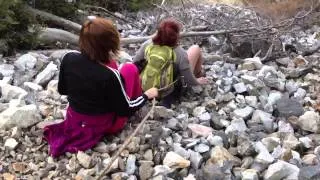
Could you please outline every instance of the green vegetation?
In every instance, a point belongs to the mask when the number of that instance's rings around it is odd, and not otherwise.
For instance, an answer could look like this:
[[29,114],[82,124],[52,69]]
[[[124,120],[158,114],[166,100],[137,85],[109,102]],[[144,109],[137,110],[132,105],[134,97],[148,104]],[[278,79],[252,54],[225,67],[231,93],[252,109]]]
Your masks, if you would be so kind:
[[35,37],[37,27],[30,27],[34,24],[34,20],[32,16],[23,10],[25,5],[22,1],[18,0],[0,0],[0,35],[1,33],[0,40],[0,53],[3,53],[5,55],[9,55],[13,54],[16,49],[31,49],[35,43],[36,39]]

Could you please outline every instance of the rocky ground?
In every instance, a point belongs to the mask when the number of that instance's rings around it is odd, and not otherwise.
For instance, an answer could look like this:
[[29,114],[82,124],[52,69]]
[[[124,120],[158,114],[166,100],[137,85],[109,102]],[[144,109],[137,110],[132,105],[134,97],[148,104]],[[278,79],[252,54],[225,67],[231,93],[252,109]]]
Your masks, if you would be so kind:
[[[259,57],[234,60],[221,52],[209,51],[210,47],[205,45],[204,54],[206,75],[211,80],[209,85],[189,88],[185,96],[171,110],[157,105],[155,113],[112,166],[112,171],[104,178],[118,180],[123,179],[160,180],[171,179],[198,180],[219,179],[242,179],[249,180],[266,179],[270,180],[285,179],[320,179],[320,63],[320,52],[304,57],[297,54],[262,63]],[[3,58],[0,67],[1,80],[0,123],[0,176],[4,179],[94,179],[110,161],[111,157],[137,125],[137,121],[131,121],[121,133],[112,137],[105,137],[94,149],[74,154],[67,154],[56,159],[49,156],[47,143],[42,139],[42,128],[46,125],[62,121],[67,103],[66,97],[57,93],[57,81],[59,70],[60,58],[65,50],[47,53],[35,53],[19,54],[15,57]],[[295,34],[288,34],[285,38],[295,45],[310,47],[319,42],[314,38],[320,27],[314,26]],[[132,53],[138,45],[132,45],[126,48]],[[124,33],[135,32],[143,32],[132,28]]]

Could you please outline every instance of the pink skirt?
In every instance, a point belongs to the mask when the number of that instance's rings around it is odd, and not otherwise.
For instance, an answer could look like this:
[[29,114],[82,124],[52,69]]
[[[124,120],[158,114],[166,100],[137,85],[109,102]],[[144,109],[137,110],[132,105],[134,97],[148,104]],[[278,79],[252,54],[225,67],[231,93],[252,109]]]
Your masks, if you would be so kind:
[[[107,134],[113,134],[121,131],[126,124],[128,117],[119,117],[114,113],[109,113],[102,115],[86,115],[76,112],[70,107],[68,107],[66,117],[64,121],[60,123],[47,126],[44,129],[44,139],[48,142],[49,146],[49,154],[54,157],[58,157],[66,152],[74,153],[78,151],[84,151],[93,147]],[[142,93],[141,83],[138,70],[135,65],[131,64],[124,64],[121,69],[120,72],[123,77],[125,81],[125,86],[127,94],[130,98],[135,98],[141,95]]]

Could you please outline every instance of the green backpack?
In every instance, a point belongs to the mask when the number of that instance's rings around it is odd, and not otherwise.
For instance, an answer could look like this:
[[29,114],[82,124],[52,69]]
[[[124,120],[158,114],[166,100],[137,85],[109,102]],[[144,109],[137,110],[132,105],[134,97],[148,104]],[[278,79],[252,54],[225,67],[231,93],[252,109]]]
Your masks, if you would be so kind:
[[144,91],[149,89],[153,87],[160,89],[164,88],[163,89],[160,94],[160,97],[163,97],[169,94],[173,91],[174,87],[175,86],[169,85],[173,82],[174,70],[174,64],[176,57],[175,53],[172,47],[167,46],[163,46],[150,44],[146,47],[145,52],[145,56],[147,63],[141,74],[142,83],[142,87]]

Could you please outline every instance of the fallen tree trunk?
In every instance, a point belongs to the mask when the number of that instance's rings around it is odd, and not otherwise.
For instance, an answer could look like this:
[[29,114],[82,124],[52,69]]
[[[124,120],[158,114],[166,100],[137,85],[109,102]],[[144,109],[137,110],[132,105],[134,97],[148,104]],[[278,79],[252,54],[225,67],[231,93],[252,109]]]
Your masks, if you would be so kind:
[[44,20],[51,21],[58,25],[63,27],[68,30],[74,31],[78,33],[81,29],[81,25],[66,19],[60,17],[43,11],[29,7],[25,8],[30,12],[35,15],[37,15],[44,19]]
[[[68,43],[73,45],[77,45],[79,36],[63,30],[52,28],[47,28],[43,30],[42,31],[39,37],[41,42],[50,42],[50,43],[58,41]],[[192,32],[182,32],[181,35],[182,39],[184,37],[205,36],[215,35],[232,33],[246,31],[252,30],[256,30],[256,28],[252,27],[254,28],[238,29],[224,30],[212,31]],[[143,37],[123,38],[121,40],[121,45],[125,45],[137,43],[141,43],[151,38],[153,36],[145,36]]]
[[78,42],[79,36],[76,35],[67,31],[61,30],[62,29],[50,28],[46,28],[42,30],[41,31],[39,34],[38,39],[41,43],[48,44],[54,44],[57,42],[68,43],[72,45],[78,45]]

